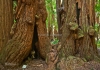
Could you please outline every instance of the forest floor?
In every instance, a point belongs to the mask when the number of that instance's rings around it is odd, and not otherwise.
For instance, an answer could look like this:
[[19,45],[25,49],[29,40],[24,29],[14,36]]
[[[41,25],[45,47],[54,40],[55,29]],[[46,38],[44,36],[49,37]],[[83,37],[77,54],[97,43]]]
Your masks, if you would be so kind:
[[[67,58],[65,62],[65,59],[63,62],[63,58],[60,63],[59,62],[57,67],[59,67],[61,68],[56,70],[100,70],[100,61],[98,62],[93,60],[88,62],[84,60],[79,58],[80,57],[77,57],[71,56]],[[47,70],[48,66],[46,62],[40,59],[32,59],[34,60],[30,60],[28,61],[23,63],[20,67],[12,69],[13,68],[6,68],[1,65],[0,66],[0,70],[43,70]],[[98,50],[99,52],[99,56],[100,54],[100,50]],[[48,69],[51,70],[53,69]],[[24,68],[25,66],[25,69]]]
[[[100,70],[100,63],[95,61],[85,62],[83,63],[79,60],[80,62],[77,63],[76,61],[74,61],[74,64],[73,61],[68,62],[69,64],[67,64],[68,65],[67,68],[66,67],[59,70]],[[7,68],[6,69],[2,65],[0,65],[0,70],[47,70],[47,64],[45,63],[45,61],[42,60],[39,60],[39,59],[35,59],[26,64],[24,64],[17,68],[14,68],[15,69]],[[26,68],[25,69],[23,69],[23,65],[26,65]],[[62,64],[62,67],[65,66]],[[74,59],[74,60],[77,60],[77,59]],[[72,63],[71,62],[72,62]],[[76,63],[75,62],[76,62]],[[66,68],[66,69],[65,68]]]

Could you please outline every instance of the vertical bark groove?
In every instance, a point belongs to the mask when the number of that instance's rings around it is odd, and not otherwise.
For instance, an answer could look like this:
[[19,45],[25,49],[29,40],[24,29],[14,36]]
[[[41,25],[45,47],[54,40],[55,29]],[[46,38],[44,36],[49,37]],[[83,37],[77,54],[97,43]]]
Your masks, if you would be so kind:
[[[12,1],[5,0],[1,1],[3,0],[0,0],[0,29],[1,27],[0,34],[0,51],[2,49],[10,38],[10,31],[13,21],[12,22],[13,16],[12,12],[13,14],[12,6]],[[8,6],[10,7],[7,7]]]

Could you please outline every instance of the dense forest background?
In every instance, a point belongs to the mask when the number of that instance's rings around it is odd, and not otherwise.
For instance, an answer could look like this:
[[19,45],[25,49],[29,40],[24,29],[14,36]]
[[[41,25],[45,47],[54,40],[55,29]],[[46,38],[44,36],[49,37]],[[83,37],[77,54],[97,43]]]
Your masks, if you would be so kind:
[[79,69],[87,70],[91,70],[91,69],[95,70],[99,70],[100,68],[100,0],[0,0],[0,29],[1,27],[0,34],[0,69],[3,70],[11,69],[12,70],[16,69],[23,70],[21,69],[32,70],[81,70]]

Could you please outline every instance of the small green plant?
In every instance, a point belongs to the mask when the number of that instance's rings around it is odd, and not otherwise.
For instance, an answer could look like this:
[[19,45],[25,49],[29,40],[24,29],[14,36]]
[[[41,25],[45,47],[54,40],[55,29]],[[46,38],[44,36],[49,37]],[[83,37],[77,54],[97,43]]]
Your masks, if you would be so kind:
[[[96,23],[94,26],[94,28],[96,32],[97,35],[99,35],[99,23]],[[96,44],[99,49],[100,47],[100,40],[98,40],[100,39],[96,40]]]
[[96,43],[98,48],[100,48],[100,41],[99,39]]
[[55,37],[53,41],[51,41],[52,46],[53,45],[58,44],[59,40],[56,38]]
[[98,32],[99,28],[99,23],[96,23],[94,26],[95,31]]

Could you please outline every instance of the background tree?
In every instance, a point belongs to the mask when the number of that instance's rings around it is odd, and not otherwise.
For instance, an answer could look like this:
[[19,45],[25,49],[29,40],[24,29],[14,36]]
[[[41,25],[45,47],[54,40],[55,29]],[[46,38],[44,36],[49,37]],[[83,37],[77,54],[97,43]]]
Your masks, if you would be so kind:
[[1,27],[0,34],[0,52],[2,47],[3,48],[9,39],[11,38],[10,33],[11,27],[13,23],[13,12],[12,7],[13,9],[12,4],[12,0],[8,1],[10,0],[0,0],[0,29]]
[[[61,11],[64,7],[63,6],[63,2],[62,1],[64,0],[60,1],[62,0],[56,0],[56,3],[57,7],[56,5],[57,15],[57,19],[58,27],[58,31],[59,35],[61,35],[62,34],[61,30],[62,32],[61,28],[62,24],[61,19],[61,13],[62,15]],[[59,36],[59,40],[62,38]]]
[[57,21],[56,17],[57,19],[56,12],[56,1],[54,0],[45,0],[46,4],[46,8],[47,10],[48,16],[46,21],[47,29],[48,36],[51,41],[54,40],[55,37],[59,37],[57,36],[58,28]]
[[100,12],[99,14],[100,10],[99,8],[100,6],[100,0],[96,0],[95,11],[95,15],[96,13],[95,17],[95,21],[96,25],[95,23],[95,28],[97,35],[97,41],[96,39],[98,48],[100,44],[99,45],[100,41],[99,39],[100,39],[99,35],[100,37],[100,20],[99,22],[100,16]]

